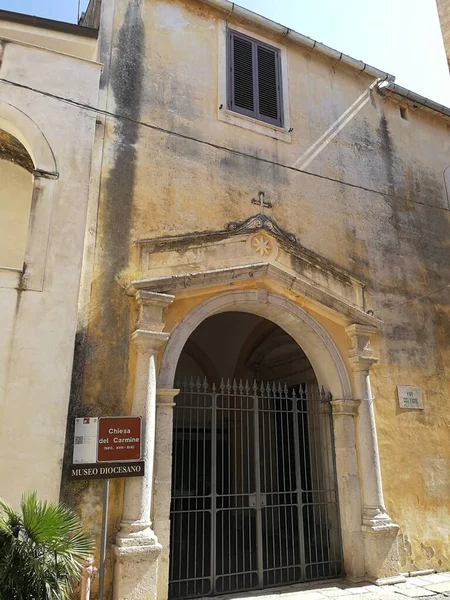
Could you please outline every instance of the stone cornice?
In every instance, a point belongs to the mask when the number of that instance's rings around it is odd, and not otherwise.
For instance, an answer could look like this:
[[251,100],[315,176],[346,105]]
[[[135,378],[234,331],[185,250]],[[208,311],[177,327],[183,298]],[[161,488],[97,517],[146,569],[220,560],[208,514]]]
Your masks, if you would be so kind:
[[251,217],[245,221],[228,223],[224,230],[204,232],[197,232],[181,235],[139,240],[137,243],[141,250],[147,250],[151,252],[167,252],[183,250],[203,246],[204,244],[220,242],[228,238],[234,238],[260,230],[266,231],[273,236],[284,249],[290,254],[297,257],[306,262],[347,284],[356,283],[363,287],[365,283],[363,280],[325,258],[301,245],[294,235],[286,232],[278,226],[275,222],[265,215],[258,214]]
[[177,274],[133,281],[127,290],[128,295],[135,295],[139,290],[156,291],[164,293],[230,283],[267,277],[276,281],[292,292],[302,294],[327,307],[337,314],[355,322],[367,325],[371,331],[376,331],[381,324],[379,320],[333,294],[328,290],[316,284],[277,265],[266,262],[258,262],[249,264],[223,268]]

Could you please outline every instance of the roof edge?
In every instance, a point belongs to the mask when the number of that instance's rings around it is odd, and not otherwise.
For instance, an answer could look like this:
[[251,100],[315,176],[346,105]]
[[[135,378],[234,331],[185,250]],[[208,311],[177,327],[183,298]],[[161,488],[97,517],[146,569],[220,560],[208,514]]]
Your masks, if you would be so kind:
[[386,97],[388,97],[395,94],[421,106],[446,116],[446,117],[450,117],[450,108],[445,106],[430,99],[392,82],[390,82],[385,85],[379,87],[380,93]]
[[378,79],[392,82],[395,80],[395,76],[351,57],[330,47],[267,18],[228,0],[199,0],[202,2],[222,12],[227,13],[227,19],[233,14],[245,20],[279,35],[281,35],[306,48],[313,50],[336,61],[336,63],[343,63],[358,71],[359,74],[365,73]]
[[226,14],[227,19],[233,14],[242,19],[286,38],[308,49],[313,50],[335,61],[335,64],[342,63],[358,71],[358,75],[364,73],[386,82],[377,89],[386,97],[395,94],[400,96],[425,108],[450,118],[450,108],[418,94],[395,83],[395,76],[354,58],[280,24],[228,0],[199,0],[202,2]]
[[43,29],[47,29],[74,35],[96,39],[98,36],[98,30],[91,28],[69,23],[21,13],[10,11],[0,10],[0,20],[18,23]]

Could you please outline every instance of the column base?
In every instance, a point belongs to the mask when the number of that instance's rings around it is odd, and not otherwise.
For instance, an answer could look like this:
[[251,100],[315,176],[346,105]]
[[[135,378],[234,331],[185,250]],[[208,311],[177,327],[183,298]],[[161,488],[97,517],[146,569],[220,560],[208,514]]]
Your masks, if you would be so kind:
[[113,546],[115,558],[113,600],[156,600],[157,592],[158,558],[162,549],[153,532],[151,536],[125,537],[118,535],[115,546]]
[[399,526],[395,524],[389,523],[389,524],[370,526],[363,525],[361,529],[363,538],[364,548],[366,580],[374,583],[377,585],[383,585],[404,582],[405,578],[399,574],[400,568],[397,538]]

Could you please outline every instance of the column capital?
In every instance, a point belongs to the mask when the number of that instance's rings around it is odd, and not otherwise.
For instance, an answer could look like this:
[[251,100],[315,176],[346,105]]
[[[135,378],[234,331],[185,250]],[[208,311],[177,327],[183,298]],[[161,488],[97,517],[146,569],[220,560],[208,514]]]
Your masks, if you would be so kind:
[[358,336],[364,336],[369,337],[378,333],[378,329],[376,327],[369,325],[365,325],[356,323],[348,326],[344,329],[349,337]]
[[357,416],[360,403],[360,400],[350,399],[336,399],[331,401],[332,411],[334,416],[338,415],[355,417]]
[[165,332],[151,331],[143,329],[137,329],[132,333],[131,338],[140,353],[156,354],[161,346],[168,340],[170,334]]
[[378,358],[374,357],[367,356],[355,354],[354,355],[350,354],[349,361],[354,372],[369,372],[372,366],[378,362]]
[[370,338],[377,333],[377,329],[372,326],[357,324],[353,324],[345,328],[350,340],[349,361],[354,371],[358,372],[365,371],[369,371],[372,365],[379,361],[374,356],[370,342]]
[[175,405],[174,399],[180,391],[180,389],[172,389],[158,388],[156,392],[157,399],[156,404],[157,406],[174,407]]
[[145,329],[153,331],[163,331],[165,324],[165,317],[168,306],[172,303],[175,297],[172,295],[148,291],[142,289],[134,290],[134,295],[138,308],[137,329]]

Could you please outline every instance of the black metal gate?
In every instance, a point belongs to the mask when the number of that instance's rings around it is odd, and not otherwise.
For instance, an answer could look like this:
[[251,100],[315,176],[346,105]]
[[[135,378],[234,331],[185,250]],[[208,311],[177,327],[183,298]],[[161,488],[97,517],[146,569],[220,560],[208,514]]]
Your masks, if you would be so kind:
[[182,384],[174,412],[174,424],[169,597],[174,599],[211,595],[339,576],[342,569],[340,533],[334,459],[330,398],[322,391],[302,386],[295,390],[278,384],[223,382],[218,387],[192,380]]

